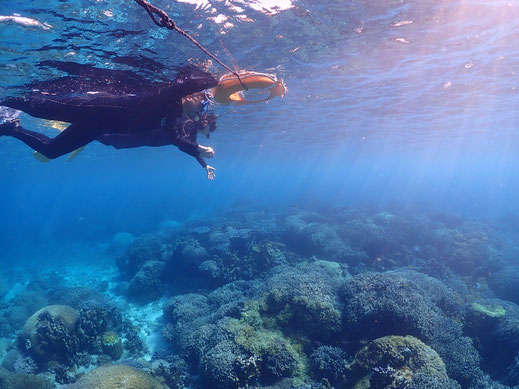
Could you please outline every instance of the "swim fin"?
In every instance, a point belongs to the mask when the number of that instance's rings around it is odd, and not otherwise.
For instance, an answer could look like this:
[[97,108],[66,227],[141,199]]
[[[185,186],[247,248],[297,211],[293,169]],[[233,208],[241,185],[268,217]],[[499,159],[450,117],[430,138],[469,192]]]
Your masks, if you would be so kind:
[[[56,129],[61,132],[67,128],[69,124],[65,122],[58,121],[44,120],[45,124],[49,127]],[[35,151],[33,155],[37,160],[41,162],[46,163],[50,161],[50,159],[46,157],[42,154],[36,151]],[[74,158],[86,147],[83,146],[71,152],[65,161],[68,162]]]
[[86,146],[83,146],[75,150],[71,153],[69,155],[66,160],[66,162],[70,162],[73,159],[80,153],[81,153]]
[[[65,162],[69,162],[77,156],[85,147],[86,146],[83,146],[79,148],[70,153]],[[33,154],[35,158],[39,161],[43,163],[46,163],[50,161],[50,159],[46,157],[42,154],[36,151]]]
[[50,161],[50,159],[46,157],[42,154],[36,151],[34,151],[33,156],[39,161],[43,163],[46,163]]

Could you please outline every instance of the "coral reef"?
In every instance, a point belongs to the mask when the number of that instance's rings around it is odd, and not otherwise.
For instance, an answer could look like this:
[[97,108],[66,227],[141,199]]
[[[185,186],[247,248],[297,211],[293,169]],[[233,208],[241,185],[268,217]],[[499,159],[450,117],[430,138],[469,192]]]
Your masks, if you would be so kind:
[[[125,234],[114,237],[109,250],[114,256],[119,273],[85,283],[74,281],[70,275],[43,271],[19,281],[17,293],[9,292],[0,304],[0,334],[10,338],[4,343],[0,387],[49,387],[48,376],[67,389],[140,388],[183,388],[328,389],[332,388],[445,389],[514,389],[519,387],[519,341],[518,272],[519,242],[483,224],[440,213],[413,214],[409,212],[368,210],[331,206],[316,210],[292,208],[288,211],[240,208],[209,218],[174,225],[134,238]],[[23,335],[13,340],[23,326]]]
[[265,298],[268,306],[267,313],[273,316],[278,325],[296,332],[303,333],[313,338],[325,340],[338,334],[342,329],[341,312],[341,306],[338,300],[337,293],[342,282],[348,274],[337,262],[317,261],[313,263],[302,263],[292,267],[278,267],[274,269],[266,284],[268,292]]
[[16,373],[12,373],[0,367],[0,388],[5,389],[50,389],[54,388],[53,383],[48,379],[44,377],[32,374]]
[[498,298],[519,304],[519,267],[515,266],[508,266],[488,275],[488,282],[489,286]]
[[170,251],[168,261],[168,267],[172,267],[176,270],[182,270],[185,272],[195,272],[203,262],[209,259],[209,255],[207,251],[200,243],[197,239],[187,236],[189,237],[182,237],[176,240],[174,244],[168,248]]
[[149,374],[143,371],[127,365],[107,365],[96,368],[75,383],[63,386],[63,389],[109,389],[120,388],[143,389],[168,389]]
[[78,310],[87,309],[94,307],[111,308],[113,305],[106,296],[97,290],[90,287],[54,287],[49,291],[47,292],[49,303],[56,305],[66,305]]
[[333,385],[344,383],[350,370],[350,364],[352,361],[352,357],[348,355],[345,351],[340,348],[332,346],[320,346],[311,354],[310,359],[311,365],[315,376],[319,379],[325,379]]
[[123,320],[121,325],[121,329],[124,333],[126,339],[123,343],[124,350],[128,351],[129,355],[136,357],[141,355],[148,349],[139,335],[138,328],[129,320]]
[[467,385],[480,379],[484,375],[479,368],[479,357],[469,338],[463,337],[461,323],[456,319],[462,315],[460,298],[439,281],[417,272],[407,270],[405,271],[390,271],[383,273],[362,273],[346,282],[342,291],[344,303],[344,315],[345,331],[358,339],[370,340],[388,335],[412,335],[432,346],[440,355],[446,364],[449,376]]
[[52,305],[43,308],[36,312],[28,319],[23,328],[23,335],[27,349],[37,360],[47,362],[52,360],[61,361],[67,361],[75,355],[79,347],[79,342],[76,335],[76,331],[79,320],[79,313],[74,309],[68,306],[62,305]]
[[473,310],[478,312],[486,316],[494,318],[501,317],[505,315],[506,311],[501,305],[497,304],[492,304],[484,303],[474,302],[470,305]]
[[[231,385],[280,385],[286,379],[296,379],[310,384],[309,375],[338,386],[351,379],[351,357],[366,343],[385,336],[413,336],[431,346],[443,361],[448,378],[414,372],[412,384],[441,388],[460,385],[465,388],[497,384],[487,373],[495,367],[480,363],[481,344],[477,335],[482,330],[468,331],[465,323],[472,320],[466,312],[468,306],[476,312],[500,318],[509,308],[485,305],[472,296],[492,296],[483,277],[495,274],[504,263],[504,244],[493,231],[477,223],[467,223],[447,215],[398,215],[387,212],[368,214],[356,210],[342,209],[328,213],[293,211],[288,215],[280,215],[268,235],[255,229],[261,222],[244,217],[218,219],[213,226],[198,233],[195,241],[176,235],[183,245],[205,249],[211,259],[202,254],[198,261],[190,261],[189,277],[211,278],[224,285],[206,295],[190,293],[173,297],[164,307],[164,336],[181,352],[190,366],[197,366],[206,383],[220,387]],[[510,346],[501,371],[510,371],[516,354]],[[377,374],[382,382],[397,374],[387,366]],[[492,376],[510,382],[510,373]],[[252,282],[230,282],[237,277],[256,280]],[[250,260],[260,252],[263,259]],[[419,271],[403,270],[402,266],[415,268]]]
[[273,269],[264,283],[239,281],[218,288],[207,296],[193,294],[174,297],[164,305],[164,315],[169,324],[165,327],[164,336],[180,349],[187,359],[200,365],[204,379],[213,385],[223,388],[232,385],[244,386],[257,384],[268,385],[275,383],[286,377],[306,379],[309,361],[302,351],[302,343],[308,337],[316,340],[334,338],[341,330],[341,308],[337,298],[337,292],[344,277],[344,272],[339,264],[322,261],[311,263],[302,263],[294,267],[277,266]]
[[304,212],[300,212],[295,214],[287,216],[284,221],[284,237],[292,249],[304,256],[309,257],[313,255],[331,260],[340,261],[346,261],[350,263],[357,263],[364,258],[362,254],[356,253],[348,247],[346,243],[340,238],[338,233],[332,222],[324,217],[316,213]]
[[[376,339],[357,353],[352,366],[354,372],[351,376],[366,375],[357,381],[355,388],[377,388],[400,389],[420,387],[422,382],[428,382],[431,389],[448,389],[461,388],[458,384],[447,376],[445,365],[438,354],[431,348],[418,339],[411,336],[388,336]],[[369,382],[368,387],[363,384]]]
[[20,329],[31,315],[35,312],[48,304],[48,301],[45,295],[41,292],[31,291],[25,290],[14,297],[10,303],[5,305],[5,307],[0,307],[0,336],[6,336]]
[[79,323],[77,331],[81,349],[93,353],[102,353],[102,346],[98,340],[108,329],[113,329],[120,328],[123,322],[121,312],[115,307],[110,305],[106,305],[103,300],[102,302],[94,300],[84,305],[84,307],[80,310]]
[[[519,352],[519,307],[514,303],[496,299],[482,299],[476,301],[469,305],[465,314],[464,326],[465,332],[475,340],[475,344],[482,358],[482,367],[487,371],[491,372],[492,377],[499,380],[506,380],[511,381],[507,377],[511,368],[515,365],[515,359]],[[513,385],[518,385],[517,380]]]
[[0,299],[5,295],[6,295],[9,290],[9,284],[6,278],[1,274],[0,275]]
[[123,347],[122,342],[119,336],[115,332],[111,331],[106,331],[101,337],[101,341],[103,353],[108,355],[115,361],[121,358],[123,351]]
[[139,269],[135,275],[131,280],[129,285],[128,294],[131,298],[139,302],[150,302],[157,299],[161,296],[162,283],[161,279],[165,268],[166,263],[159,261],[146,261]]
[[108,252],[113,255],[122,255],[131,245],[136,238],[130,233],[126,232],[119,232],[114,235],[111,240],[108,248]]
[[14,367],[14,363],[21,357],[22,357],[20,352],[18,350],[14,349],[10,349],[4,356],[1,365],[1,367],[13,372],[15,371]]
[[116,262],[123,279],[128,281],[132,279],[138,271],[141,266],[147,261],[152,260],[159,260],[161,257],[161,250],[163,242],[160,237],[155,234],[147,234],[138,237],[133,240],[128,249],[122,255],[118,256]]
[[13,371],[17,373],[26,374],[33,374],[37,372],[38,368],[37,364],[36,363],[32,357],[19,355],[16,359],[13,364]]
[[155,354],[152,360],[153,372],[155,376],[161,378],[169,388],[179,389],[189,387],[191,380],[191,376],[188,365],[182,358],[168,354],[163,357],[165,358],[156,358],[159,356]]
[[44,294],[47,294],[55,290],[58,286],[63,284],[64,281],[62,276],[55,272],[38,272],[32,276],[31,280],[27,286],[27,290],[36,292]]

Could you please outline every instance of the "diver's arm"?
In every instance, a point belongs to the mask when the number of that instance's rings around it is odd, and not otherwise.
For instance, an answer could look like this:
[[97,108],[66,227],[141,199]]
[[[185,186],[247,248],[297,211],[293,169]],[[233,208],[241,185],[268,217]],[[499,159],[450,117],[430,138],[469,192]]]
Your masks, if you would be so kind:
[[[180,138],[176,138],[172,144],[176,145],[180,150],[196,158],[202,157],[211,158],[214,156],[214,150],[210,147],[200,145],[184,137]],[[205,167],[204,165],[201,166]]]
[[206,169],[207,165],[206,161],[203,158],[199,157],[195,157],[195,158],[200,165],[205,169]]
[[213,180],[215,177],[215,168],[214,168],[206,163],[202,156],[208,157],[210,158],[214,156],[214,150],[210,147],[202,146],[185,138],[176,138],[174,144],[182,151],[194,157],[202,167],[206,170],[208,180]]
[[198,144],[189,140],[189,139],[182,137],[184,138],[175,138],[172,144],[178,147],[183,152],[196,158],[199,157]]

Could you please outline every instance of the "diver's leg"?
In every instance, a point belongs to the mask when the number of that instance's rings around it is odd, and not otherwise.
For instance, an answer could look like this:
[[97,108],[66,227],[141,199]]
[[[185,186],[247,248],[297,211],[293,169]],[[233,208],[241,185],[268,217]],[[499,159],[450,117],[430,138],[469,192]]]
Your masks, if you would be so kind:
[[95,132],[87,127],[77,124],[71,124],[69,127],[54,138],[50,138],[43,134],[25,129],[16,123],[14,124],[10,122],[0,125],[0,134],[11,136],[20,140],[33,149],[48,158],[53,159],[73,151],[89,143],[95,139]]
[[101,136],[97,136],[96,140],[107,146],[112,146],[117,149],[132,148],[143,146],[142,142],[140,138],[134,135],[124,134],[104,134]]

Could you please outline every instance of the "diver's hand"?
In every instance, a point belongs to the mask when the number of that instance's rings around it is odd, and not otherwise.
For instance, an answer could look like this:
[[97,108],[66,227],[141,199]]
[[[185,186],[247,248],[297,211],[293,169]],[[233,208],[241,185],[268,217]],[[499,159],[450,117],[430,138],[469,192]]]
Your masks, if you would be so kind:
[[198,148],[199,156],[203,158],[210,158],[214,157],[214,151],[211,147],[201,146],[203,145],[198,145]]
[[215,171],[216,169],[208,165],[207,165],[205,169],[206,169],[207,174],[207,178],[212,181],[215,177]]

